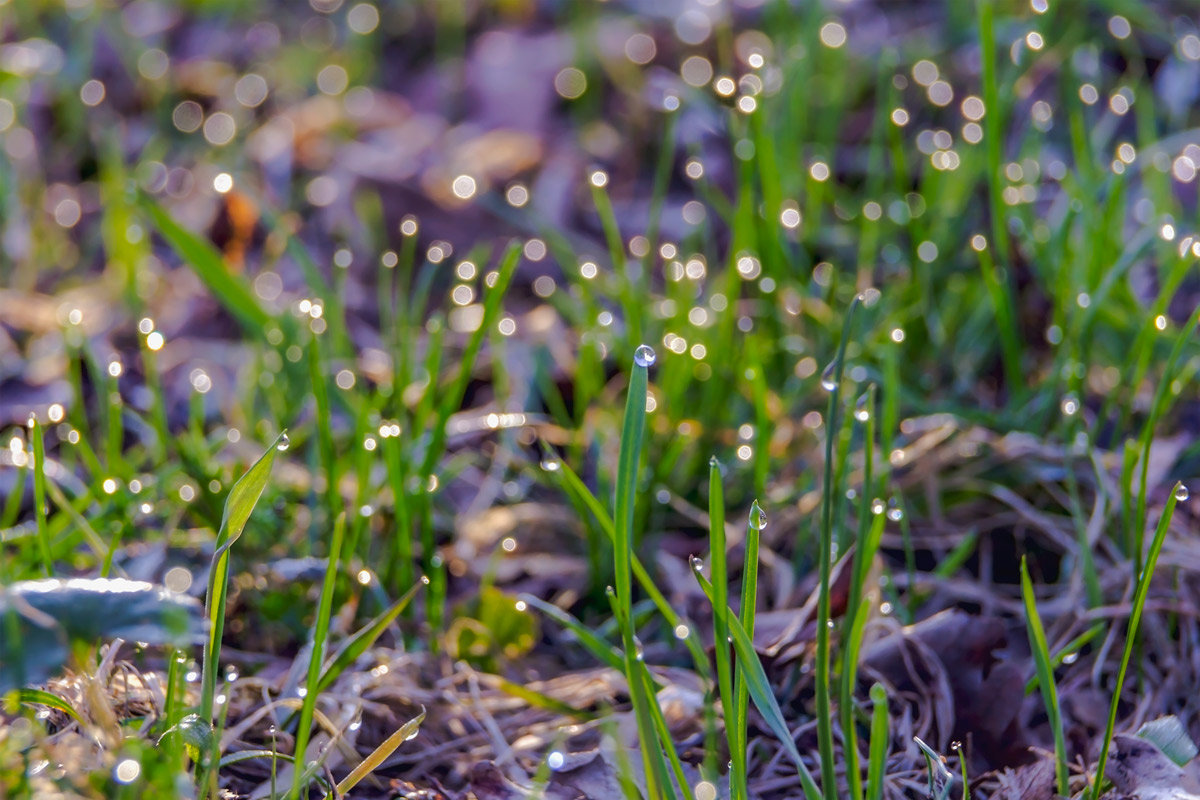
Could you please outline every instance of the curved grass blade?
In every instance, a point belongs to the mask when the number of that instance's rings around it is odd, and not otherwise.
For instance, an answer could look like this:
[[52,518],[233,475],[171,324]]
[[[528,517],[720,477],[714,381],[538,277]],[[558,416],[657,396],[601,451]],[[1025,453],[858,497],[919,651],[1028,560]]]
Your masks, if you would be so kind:
[[230,271],[221,253],[209,242],[180,225],[156,200],[143,194],[140,199],[141,206],[151,219],[163,238],[182,260],[195,271],[221,304],[231,312],[248,331],[261,331],[271,323],[273,317],[261,307],[250,288],[238,277]]
[[[269,479],[276,454],[289,445],[286,431],[281,433],[260,457],[232,487],[227,496],[221,523],[217,535],[206,597],[206,613],[210,626],[204,653],[199,714],[207,721],[211,720],[223,630],[229,577],[229,549],[240,536]],[[213,767],[217,754],[215,742],[209,769],[210,780],[215,782],[216,772]],[[216,790],[211,783],[210,790]]]
[[1177,483],[1170,495],[1161,516],[1144,565],[1139,576],[1125,638],[1125,645],[1115,685],[1113,689],[1103,745],[1101,749],[1094,782],[1092,788],[1092,800],[1099,800],[1107,759],[1113,736],[1120,697],[1131,656],[1137,640],[1140,623],[1154,570],[1166,536],[1177,501],[1187,496],[1187,490],[1182,483]]
[[[306,687],[296,737],[295,753],[302,759],[307,749],[316,702],[319,692],[316,687],[320,680],[322,657],[326,643],[331,615],[333,594],[345,531],[345,513],[340,513],[335,520],[314,627],[307,674]],[[301,780],[293,781],[290,797],[298,798],[306,785]]]
[[22,705],[40,705],[60,711],[66,714],[82,727],[86,723],[72,705],[62,698],[49,692],[36,689],[25,688],[16,690],[8,697]]
[[318,692],[325,690],[375,642],[408,605],[418,591],[429,583],[428,578],[422,576],[421,580],[400,598],[365,626],[344,642],[325,666],[316,685]]
[[575,634],[579,641],[590,653],[607,666],[621,672],[624,666],[623,654],[603,640],[572,615],[551,603],[546,602],[535,596],[527,594],[521,594],[518,599],[555,620]]
[[1054,738],[1056,776],[1058,793],[1064,797],[1069,795],[1069,777],[1061,712],[1058,700],[1050,654],[1044,630],[1037,608],[1032,584],[1027,567],[1026,558],[1022,555],[1021,566],[1021,584],[1028,635],[1043,699]]
[[[747,687],[751,698],[770,729],[782,743],[796,768],[807,800],[822,800],[822,791],[803,762],[772,690],[764,669],[749,637],[739,620],[729,615],[727,606],[725,610],[727,627],[731,636],[738,664],[744,666]],[[712,584],[697,570],[692,571],[711,604],[714,597]]]

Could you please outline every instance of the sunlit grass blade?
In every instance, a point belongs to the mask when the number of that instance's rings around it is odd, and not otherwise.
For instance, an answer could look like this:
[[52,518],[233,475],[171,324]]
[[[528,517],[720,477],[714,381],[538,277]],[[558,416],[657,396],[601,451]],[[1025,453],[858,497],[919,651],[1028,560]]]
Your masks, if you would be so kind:
[[1036,604],[1036,600],[1024,555],[1021,562],[1021,582],[1027,631],[1044,704],[1054,739],[1056,780],[1059,795],[1068,796],[1068,783],[1069,777],[1062,719],[1048,646]]
[[[749,636],[738,620],[729,615],[727,606],[724,610],[727,625],[738,664],[744,668],[748,693],[768,726],[782,744],[797,770],[807,800],[821,800],[822,792],[804,763],[796,746],[765,671]],[[698,570],[692,571],[710,603],[714,602],[714,590],[710,581]],[[714,611],[721,612],[714,603]]]
[[421,711],[417,716],[405,723],[379,745],[337,785],[334,796],[340,797],[346,794],[364,778],[380,766],[400,745],[416,736],[427,713],[423,706]]
[[1103,743],[1100,753],[1092,789],[1092,800],[1098,800],[1104,780],[1106,764],[1113,737],[1121,694],[1126,674],[1138,636],[1141,618],[1155,569],[1177,502],[1187,498],[1187,490],[1182,483],[1177,483],[1171,493],[1163,510],[1147,555],[1145,563],[1136,579],[1137,583],[1126,631],[1124,649],[1112,695]]
[[[199,714],[206,723],[211,719],[224,625],[229,575],[229,549],[239,537],[268,482],[276,454],[281,448],[286,449],[288,440],[286,432],[282,432],[260,457],[232,487],[226,499],[222,520],[215,543],[206,596],[206,616],[210,625],[202,666]],[[215,765],[210,759],[209,768],[211,779],[215,782]],[[211,754],[213,761],[217,755],[215,749]],[[210,786],[210,793],[216,786]]]
[[[59,711],[66,714],[83,728],[87,724],[74,707],[66,700],[50,692],[31,688],[22,688],[11,691],[4,699],[14,704],[27,705],[39,705]],[[15,713],[15,709],[10,706],[6,713]]]
[[[327,556],[326,569],[318,604],[318,608],[314,623],[304,696],[296,736],[295,757],[302,762],[305,758],[316,703],[319,693],[318,687],[331,616],[333,595],[345,532],[345,513],[336,516]],[[305,787],[299,779],[293,782],[290,793],[291,798],[298,798]]]
[[347,669],[373,645],[410,603],[420,589],[428,584],[428,579],[422,576],[421,580],[416,583],[401,597],[342,644],[331,659],[326,664],[316,685],[318,691],[324,691]]

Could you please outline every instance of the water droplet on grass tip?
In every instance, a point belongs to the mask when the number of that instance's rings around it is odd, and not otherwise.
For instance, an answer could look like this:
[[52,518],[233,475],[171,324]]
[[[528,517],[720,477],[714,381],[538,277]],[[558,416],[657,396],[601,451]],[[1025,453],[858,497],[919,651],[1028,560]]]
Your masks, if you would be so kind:
[[863,393],[857,400],[855,405],[854,416],[857,421],[862,422],[868,421],[870,417],[869,401],[869,397],[868,393]]
[[749,517],[749,524],[751,528],[761,531],[767,526],[768,520],[766,513],[758,505],[755,501],[751,509]]
[[703,570],[703,561],[701,558],[693,556],[691,560],[691,564],[694,571],[698,573]]
[[280,435],[276,445],[277,450],[282,452],[287,451],[290,446],[290,438],[286,432],[285,432]]
[[1079,401],[1077,396],[1072,393],[1064,396],[1060,404],[1062,413],[1066,416],[1073,416],[1079,411]]
[[822,371],[820,378],[820,384],[823,389],[830,392],[834,391],[838,385],[835,377],[836,361],[831,361]]
[[1184,484],[1180,483],[1176,485],[1174,492],[1174,496],[1177,501],[1186,501],[1189,497],[1189,490]]
[[647,368],[653,365],[656,360],[656,354],[652,347],[643,343],[637,347],[634,354],[634,361],[636,366]]

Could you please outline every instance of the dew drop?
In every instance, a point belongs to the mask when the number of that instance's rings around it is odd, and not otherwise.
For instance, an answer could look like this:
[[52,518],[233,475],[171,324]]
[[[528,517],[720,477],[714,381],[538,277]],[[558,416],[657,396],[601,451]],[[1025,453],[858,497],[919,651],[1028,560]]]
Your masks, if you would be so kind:
[[881,499],[877,498],[872,501],[871,508],[872,513],[876,515],[882,514],[886,508],[884,503]]
[[888,505],[887,516],[889,520],[896,522],[902,520],[904,515],[902,510],[899,507],[895,499],[894,498],[889,501]]
[[755,530],[761,531],[767,526],[768,520],[767,515],[755,501],[752,505],[749,516],[749,526]]
[[556,472],[561,469],[562,463],[558,459],[550,458],[541,460],[540,465],[541,469],[546,472]]
[[558,751],[552,751],[547,757],[547,765],[551,770],[556,771],[562,768],[565,762],[564,754]]
[[644,660],[644,647],[641,641],[638,637],[634,636],[635,659],[640,662]]
[[869,398],[869,393],[863,393],[857,400],[855,405],[854,416],[857,421],[864,423],[870,419]]
[[431,582],[429,577],[425,575],[420,576],[420,581],[422,585],[429,585]]
[[1189,497],[1189,490],[1184,484],[1178,483],[1175,488],[1174,492],[1174,496],[1177,501],[1186,501]]
[[1074,416],[1079,410],[1079,399],[1075,394],[1069,393],[1062,398],[1060,405],[1062,413],[1066,416]]
[[405,741],[410,741],[413,739],[415,739],[419,732],[419,728],[416,726],[414,726],[412,731],[405,737]]
[[634,354],[634,361],[637,366],[645,368],[652,366],[655,362],[657,357],[653,348],[646,344],[642,344],[637,347]]
[[280,436],[276,445],[277,450],[282,452],[287,451],[290,446],[290,438],[286,432],[283,432]]
[[837,382],[835,378],[835,373],[836,361],[831,361],[823,370],[820,377],[820,385],[826,391],[833,392],[837,387]]
[[693,556],[691,560],[691,564],[694,571],[698,573],[702,572],[703,568],[703,561],[701,558]]

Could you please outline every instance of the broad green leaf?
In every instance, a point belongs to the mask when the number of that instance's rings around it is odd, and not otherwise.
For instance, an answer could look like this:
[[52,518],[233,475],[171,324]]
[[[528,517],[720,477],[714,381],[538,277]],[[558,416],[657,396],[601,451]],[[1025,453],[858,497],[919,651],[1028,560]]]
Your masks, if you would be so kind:
[[184,647],[203,640],[198,603],[193,599],[145,582],[122,579],[45,579],[16,583],[0,590],[0,620],[12,614],[16,621],[16,634],[11,636],[7,626],[0,628],[0,694],[27,684],[43,682],[57,673],[68,660],[71,642],[116,638]]
[[1177,765],[1184,766],[1193,760],[1200,752],[1188,733],[1186,728],[1177,716],[1169,715],[1145,723],[1139,729],[1136,735],[1154,744]]

